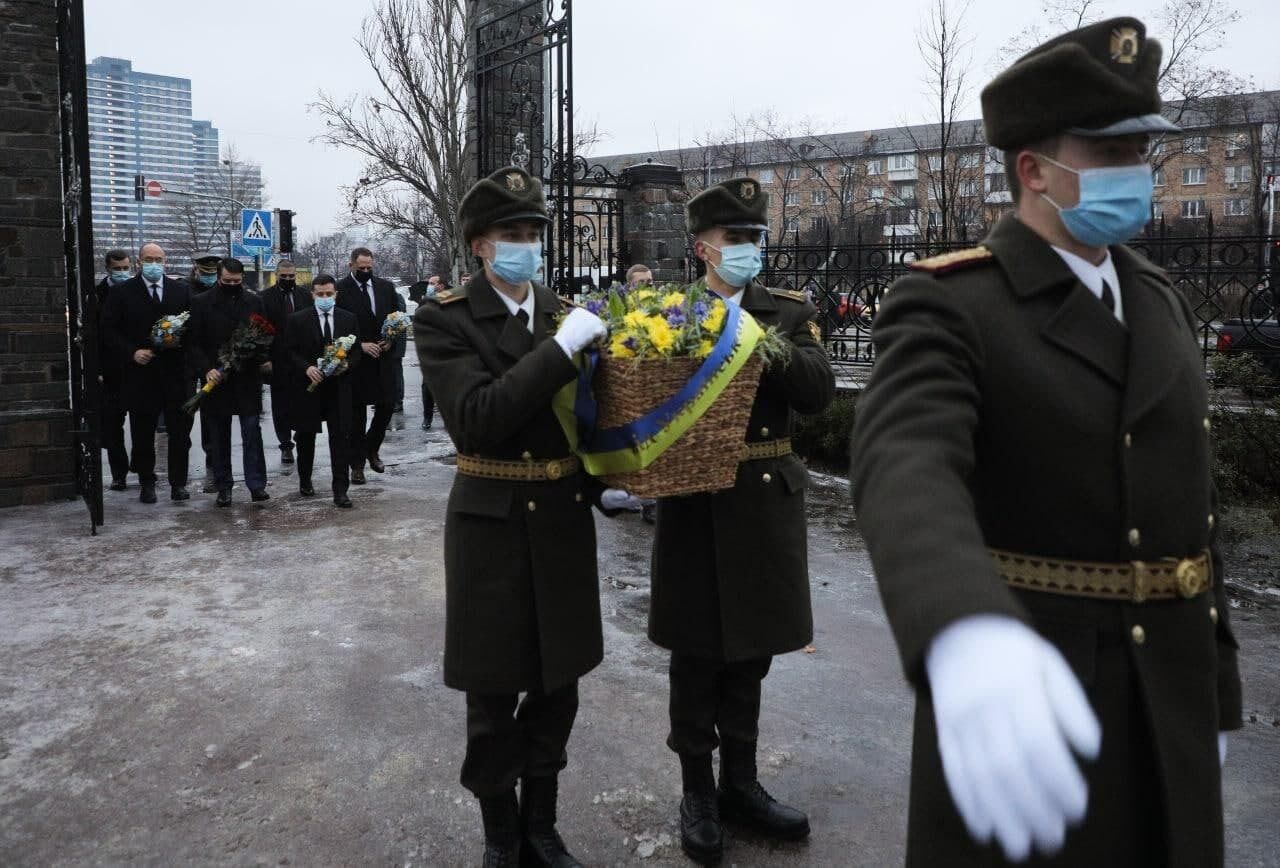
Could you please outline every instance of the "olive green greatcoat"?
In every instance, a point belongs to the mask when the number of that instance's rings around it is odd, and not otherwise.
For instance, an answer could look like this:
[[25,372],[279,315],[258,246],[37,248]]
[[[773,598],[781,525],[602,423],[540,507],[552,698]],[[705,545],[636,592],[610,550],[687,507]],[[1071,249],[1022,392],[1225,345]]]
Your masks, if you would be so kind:
[[[676,652],[731,661],[756,659],[799,649],[811,642],[813,629],[807,561],[807,532],[804,491],[807,485],[807,470],[795,455],[743,462],[733,488],[711,493],[659,500],[652,564],[649,636],[656,644]],[[764,327],[774,326],[795,345],[785,368],[765,372],[752,408],[747,441],[765,441],[790,436],[794,413],[816,413],[828,406],[834,395],[834,376],[826,352],[810,330],[817,310],[804,294],[772,291],[755,281],[747,286],[740,305]]]
[[[1042,238],[1014,217],[1004,218],[970,260],[903,277],[890,290],[873,326],[877,365],[858,406],[852,473],[857,512],[908,677],[918,690],[907,863],[914,865],[1003,865],[997,849],[970,842],[943,781],[923,660],[933,637],[958,618],[981,613],[1006,615],[1030,624],[1058,647],[1079,676],[1104,727],[1100,760],[1084,765],[1090,788],[1090,812],[1055,865],[1121,865],[1164,852],[1169,866],[1214,866],[1224,860],[1218,732],[1241,726],[1241,689],[1214,531],[1216,502],[1211,476],[1207,390],[1190,308],[1159,268],[1124,246],[1112,246],[1126,325],[1121,325]],[[1216,587],[1194,598],[1132,604],[1007,589],[994,571],[987,546],[1055,558],[1113,562],[1183,558],[1211,548]]]

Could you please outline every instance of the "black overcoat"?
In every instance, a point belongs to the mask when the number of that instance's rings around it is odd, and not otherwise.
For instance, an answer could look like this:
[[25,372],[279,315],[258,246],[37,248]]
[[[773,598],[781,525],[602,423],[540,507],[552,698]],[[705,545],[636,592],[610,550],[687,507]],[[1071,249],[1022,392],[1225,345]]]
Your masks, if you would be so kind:
[[[367,293],[363,292],[355,278],[349,274],[337,283],[337,306],[355,314],[359,322],[359,341],[374,343],[381,341],[381,329],[387,315],[397,310],[397,293],[392,282],[377,277],[373,278],[376,309],[371,309]],[[401,363],[390,359],[385,352],[380,358],[365,357],[358,371],[351,372],[356,375],[354,387],[357,391],[357,397],[367,405],[393,401],[394,394],[388,387],[392,365]]]
[[[1026,621],[1056,645],[1078,674],[1104,727],[1101,759],[1085,766],[1091,809],[1082,827],[1069,832],[1060,865],[1126,864],[1125,853],[1167,853],[1169,866],[1214,866],[1224,861],[1218,731],[1241,726],[1241,689],[1215,537],[1216,501],[1210,473],[1210,424],[1204,373],[1189,306],[1161,270],[1125,246],[1112,246],[1126,325],[1121,325],[1042,238],[1015,217],[1004,218],[965,266],[916,273],[895,282],[874,322],[877,365],[858,404],[852,473],[857,512],[907,675],[918,690],[908,847],[910,865],[1003,865],[995,849],[972,844],[945,789],[923,659],[935,635],[967,614],[995,613]],[[1002,583],[987,552],[988,546],[1046,557],[1106,562],[1155,561],[1212,550],[1216,587],[1194,598],[1136,604],[1011,590]],[[1148,788],[1166,834],[1163,842],[1144,841],[1135,830],[1132,799],[1108,805],[1109,794],[1132,792],[1135,784]],[[1132,778],[1147,756],[1153,766],[1140,782]]]
[[[807,561],[807,538],[804,491],[809,477],[803,463],[794,455],[741,463],[734,487],[718,492],[659,500],[652,560],[649,636],[657,644],[677,652],[732,661],[761,658],[802,648],[811,641],[813,627]],[[789,437],[795,413],[818,413],[834,398],[834,376],[826,353],[809,327],[818,310],[803,294],[769,290],[755,281],[747,286],[740,304],[764,327],[774,326],[794,345],[786,368],[764,372],[754,403],[746,439],[751,443]]]
[[161,303],[155,304],[142,277],[136,276],[109,291],[102,319],[102,339],[106,355],[119,365],[121,405],[123,409],[138,412],[161,412],[165,407],[180,404],[190,396],[192,391],[187,369],[187,339],[180,348],[157,351],[155,358],[148,365],[140,365],[132,359],[137,349],[154,349],[151,338],[152,328],[161,317],[188,311],[191,307],[191,290],[187,283],[167,276],[163,278]]
[[[581,473],[546,482],[510,482],[456,475],[448,503],[445,531],[446,612],[445,684],[468,691],[503,693],[562,687],[594,668],[603,657],[594,523],[590,508],[598,499],[600,484]],[[577,376],[577,369],[549,334],[562,304],[551,290],[535,285],[534,333],[512,315],[483,275],[476,275],[464,289],[452,291],[444,301],[428,299],[415,313],[414,329],[421,368],[454,443],[461,454],[504,460],[552,459],[570,456],[569,444],[550,407],[554,393]]]
[[[261,297],[245,288],[232,293],[216,285],[212,290],[200,294],[194,299],[187,343],[188,360],[192,374],[201,378],[210,370],[218,366],[218,352],[227,342],[235,329],[254,314],[263,314]],[[259,364],[253,364],[249,370],[232,370],[224,372],[227,378],[203,399],[200,409],[212,415],[260,415],[262,411],[262,392],[263,380]]]
[[[363,359],[358,340],[352,347],[348,357],[349,368],[346,373],[327,378],[312,392],[307,391],[310,381],[306,375],[307,368],[317,365],[326,348],[319,314],[312,306],[297,311],[288,318],[280,343],[283,353],[281,365],[283,380],[279,387],[273,385],[273,403],[276,389],[289,390],[287,418],[292,430],[319,433],[335,402],[340,412],[345,412],[344,427],[350,426],[351,391],[354,375]],[[334,339],[356,334],[358,327],[356,317],[348,311],[335,307],[332,312],[332,335]]]
[[[312,305],[312,294],[302,286],[294,287],[288,295],[277,283],[260,293],[264,315],[276,327],[276,337],[270,354],[271,372],[266,381],[271,388],[272,415],[288,419],[291,415],[290,402],[296,391],[291,387],[294,373],[285,348],[284,337],[288,320],[292,313],[310,309]],[[288,302],[291,298],[293,306],[291,311]]]

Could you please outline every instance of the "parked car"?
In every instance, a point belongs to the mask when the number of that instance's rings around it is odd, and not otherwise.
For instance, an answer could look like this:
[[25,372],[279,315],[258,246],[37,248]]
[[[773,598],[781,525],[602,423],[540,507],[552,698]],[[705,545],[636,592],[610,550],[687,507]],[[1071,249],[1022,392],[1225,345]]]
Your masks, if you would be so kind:
[[1246,322],[1240,318],[1225,320],[1218,329],[1217,348],[1218,353],[1247,353],[1255,356],[1269,373],[1280,381],[1280,319],[1274,318]]

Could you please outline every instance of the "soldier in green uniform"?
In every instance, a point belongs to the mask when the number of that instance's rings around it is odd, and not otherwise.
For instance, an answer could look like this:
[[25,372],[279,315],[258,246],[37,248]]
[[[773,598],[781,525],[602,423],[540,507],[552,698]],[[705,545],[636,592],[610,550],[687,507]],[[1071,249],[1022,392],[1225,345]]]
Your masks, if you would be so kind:
[[[734,487],[725,491],[659,500],[652,563],[649,638],[670,651],[670,748],[679,755],[682,772],[681,832],[684,851],[700,864],[714,864],[722,857],[722,817],[773,838],[797,841],[809,835],[807,816],[774,800],[756,780],[756,755],[762,682],[775,655],[804,648],[812,639],[805,510],[806,468],[791,451],[790,434],[794,413],[819,413],[834,399],[834,374],[817,338],[816,309],[805,294],[769,289],[755,280],[761,268],[760,244],[766,228],[768,197],[754,178],[736,178],[709,188],[687,203],[687,217],[697,256],[707,264],[707,286],[730,304],[738,304],[764,327],[775,327],[792,347],[788,362],[765,371],[753,406],[741,464]],[[712,753],[720,747],[720,779],[718,793],[712,767]]]
[[1031,51],[990,83],[981,94],[987,142],[1002,150],[1016,207],[977,248],[922,261],[890,291],[873,325],[877,365],[858,406],[852,475],[858,513],[908,678],[917,690],[907,864],[914,866],[988,866],[1000,864],[1214,866],[1223,864],[1222,733],[1241,726],[1241,692],[1215,527],[1207,394],[1191,308],[1162,271],[1124,245],[1152,215],[1148,137],[1176,129],[1163,118],[1156,84],[1162,50],[1135,18],[1117,18],[1067,33]]
[[[485,866],[576,865],[556,831],[557,775],[566,765],[566,747],[578,707],[577,681],[602,659],[602,636],[592,504],[603,507],[611,494],[583,472],[552,410],[552,396],[579,375],[572,356],[605,333],[604,323],[585,310],[575,309],[555,328],[563,305],[554,292],[533,280],[542,261],[541,231],[548,220],[541,184],[521,168],[509,167],[477,182],[460,204],[460,221],[471,250],[485,265],[464,287],[430,294],[415,313],[415,340],[423,374],[457,449],[457,473],[448,502],[445,531],[446,613],[444,683],[467,694],[467,747],[460,780],[480,801],[486,839]],[[521,781],[519,804],[514,788]]]

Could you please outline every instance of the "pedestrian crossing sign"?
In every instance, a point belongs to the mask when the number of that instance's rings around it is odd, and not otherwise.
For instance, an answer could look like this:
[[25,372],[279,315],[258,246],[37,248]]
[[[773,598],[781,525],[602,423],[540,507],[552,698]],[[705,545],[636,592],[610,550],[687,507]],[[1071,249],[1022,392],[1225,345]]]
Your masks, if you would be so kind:
[[241,213],[241,244],[245,247],[256,252],[270,251],[272,247],[272,213],[266,210],[244,209]]

